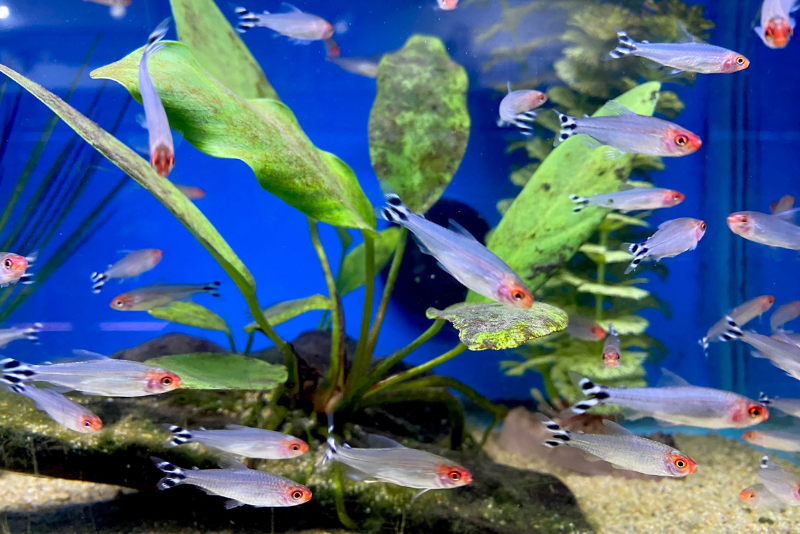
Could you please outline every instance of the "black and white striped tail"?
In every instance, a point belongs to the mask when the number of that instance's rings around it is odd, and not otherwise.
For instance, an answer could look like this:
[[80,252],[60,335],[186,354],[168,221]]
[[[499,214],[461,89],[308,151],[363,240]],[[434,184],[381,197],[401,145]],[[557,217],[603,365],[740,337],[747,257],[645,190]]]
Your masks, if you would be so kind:
[[413,213],[402,201],[396,193],[391,192],[385,194],[385,199],[387,203],[387,206],[376,210],[376,215],[390,222],[401,225],[407,222]]
[[185,478],[184,470],[168,462],[156,457],[151,457],[151,459],[158,469],[167,474],[167,475],[158,482],[157,486],[159,490],[165,490],[176,486],[183,483],[186,477]]
[[546,420],[545,418],[540,418],[540,421],[544,427],[551,435],[549,439],[544,442],[544,445],[549,448],[553,448],[564,444],[570,441],[570,432],[563,429],[556,423],[550,420]]
[[19,283],[26,285],[34,284],[36,282],[35,279],[35,273],[33,273],[26,271],[19,279]]
[[589,199],[584,197],[580,197],[577,195],[573,194],[568,197],[576,204],[573,208],[573,213],[577,213],[579,212],[589,205]]
[[162,47],[163,45],[158,43],[165,37],[172,19],[169,17],[164,19],[149,36],[145,47],[144,54],[148,56]]
[[32,326],[24,330],[23,333],[26,339],[34,343],[38,343],[39,341],[38,333],[43,327],[43,323],[34,323]]
[[759,402],[766,405],[771,403],[770,399],[764,392],[760,392],[759,398]]
[[649,250],[647,247],[641,244],[631,244],[629,247],[629,252],[634,255],[634,257],[631,263],[626,270],[625,275],[636,269],[648,254]]
[[573,118],[554,110],[558,115],[561,128],[559,135],[557,137],[555,144],[556,146],[570,137],[576,134],[577,124]]
[[582,378],[578,384],[583,394],[589,398],[578,402],[569,409],[576,414],[582,414],[593,407],[602,404],[604,400],[609,398],[608,386],[596,384],[588,378]]
[[250,12],[244,7],[236,7],[235,10],[236,15],[239,17],[240,21],[237,26],[236,31],[240,33],[244,33],[256,26],[259,19],[258,15]]
[[191,441],[193,436],[192,436],[191,432],[181,427],[173,425],[170,425],[168,428],[172,435],[169,445],[174,446],[178,446],[187,443]]
[[8,358],[6,359],[0,360],[0,381],[12,386],[23,382],[32,380],[36,373],[33,367],[29,365],[13,359]]
[[617,36],[619,41],[618,46],[609,53],[610,58],[618,59],[631,53],[637,49],[637,43],[627,35],[625,31],[617,30]]
[[743,337],[743,332],[739,326],[730,315],[726,315],[725,318],[727,324],[727,328],[725,332],[720,336],[720,340],[725,341],[729,341],[737,339]]
[[221,284],[218,280],[205,285],[203,288],[203,291],[215,297],[220,297],[219,288]]
[[768,469],[770,467],[769,464],[769,456],[763,456],[760,463],[760,468],[764,469]]
[[101,292],[101,290],[104,285],[109,279],[105,272],[93,272],[91,276],[91,281],[93,282],[92,291],[97,294]]
[[327,413],[328,421],[328,426],[327,447],[323,461],[322,460],[323,465],[329,461],[333,461],[335,456],[337,452],[337,446],[335,442],[334,433],[334,428],[333,417],[332,413]]

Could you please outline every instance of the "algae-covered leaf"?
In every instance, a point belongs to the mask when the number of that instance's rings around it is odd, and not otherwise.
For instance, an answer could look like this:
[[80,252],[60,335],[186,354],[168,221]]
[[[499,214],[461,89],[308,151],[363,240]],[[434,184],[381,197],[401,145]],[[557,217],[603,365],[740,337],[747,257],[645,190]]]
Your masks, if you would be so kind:
[[610,323],[613,324],[615,329],[619,335],[636,335],[644,333],[649,326],[649,322],[643,317],[635,315],[626,315],[598,321],[598,322],[607,332]]
[[[365,284],[366,276],[366,264],[364,246],[363,242],[347,254],[337,275],[336,285],[338,294],[342,297]],[[381,231],[374,242],[374,260],[376,273],[383,269],[390,260],[397,246],[401,231],[399,227],[393,226]]]
[[[276,326],[292,319],[306,312],[316,310],[328,310],[332,307],[329,298],[319,294],[304,298],[291,300],[279,303],[263,310],[263,314],[270,326]],[[243,328],[248,332],[260,329],[256,322],[252,322]]]
[[174,302],[162,307],[148,310],[148,313],[154,317],[168,321],[201,328],[226,332],[230,332],[224,320],[214,312],[203,306],[193,302]]
[[0,71],[19,84],[52,110],[86,141],[158,199],[195,237],[215,258],[241,289],[245,286],[249,286],[251,292],[255,287],[255,282],[251,274],[218,232],[197,207],[168,180],[162,178],[151,168],[150,164],[114,137],[52,93],[9,68],[0,64]]
[[377,94],[369,119],[369,142],[370,156],[375,173],[380,180],[388,182],[414,213],[424,213],[438,200],[458,168],[465,152],[469,135],[470,119],[467,109],[466,95],[468,79],[464,68],[450,59],[443,43],[436,37],[424,35],[412,35],[400,51],[384,55],[379,65],[377,79]]
[[[207,73],[184,44],[168,41],[148,62],[149,72],[166,110],[171,127],[183,131],[183,136],[200,151],[215,157],[240,159],[250,166],[262,187],[312,218],[332,225],[374,231],[375,219],[372,206],[364,194],[352,170],[335,156],[316,148],[305,135],[291,111],[278,101],[269,99],[247,100],[235,94]],[[142,52],[140,48],[121,60],[91,72],[94,78],[111,79],[123,85],[139,101],[141,97],[138,88],[138,65]]]
[[239,96],[250,99],[267,98],[278,100],[278,96],[267,80],[259,64],[213,0],[170,0],[173,15],[179,40],[190,48],[196,60],[214,77]]
[[459,339],[469,350],[498,350],[515,348],[532,339],[540,338],[565,329],[568,323],[567,313],[554,306],[535,301],[530,309],[516,308],[493,302],[494,303],[462,303],[453,305],[442,311],[430,307],[425,314],[430,319],[439,318],[451,322],[455,328],[459,330]]
[[274,388],[284,382],[287,377],[286,367],[281,364],[271,364],[261,360],[233,354],[209,353],[191,353],[193,354],[170,355],[144,361],[148,365],[158,366],[177,374],[181,380],[181,388],[188,389],[219,390],[265,390]]
[[609,285],[594,283],[585,283],[577,287],[578,292],[611,297],[615,297],[626,298],[634,300],[640,300],[650,295],[648,291],[633,286]]
[[[589,207],[576,214],[572,210],[571,194],[590,196],[617,190],[621,181],[628,177],[631,169],[631,154],[609,159],[606,147],[592,148],[586,144],[586,136],[574,136],[558,146],[543,162],[505,214],[488,243],[488,248],[508,263],[526,282],[531,290],[537,290],[556,268],[564,265],[597,228],[607,214],[607,210],[596,207]],[[659,82],[649,82],[632,89],[614,100],[640,114],[651,116],[658,98]],[[478,300],[477,296],[470,293],[469,300]],[[595,115],[606,113],[602,108]]]

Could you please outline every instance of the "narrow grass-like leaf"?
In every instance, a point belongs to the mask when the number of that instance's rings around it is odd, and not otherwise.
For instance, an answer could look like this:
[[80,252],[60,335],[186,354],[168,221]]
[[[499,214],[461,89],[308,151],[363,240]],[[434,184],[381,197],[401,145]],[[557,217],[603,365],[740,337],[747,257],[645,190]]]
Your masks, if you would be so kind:
[[[283,323],[309,311],[318,310],[331,310],[331,303],[329,298],[319,294],[308,297],[282,302],[263,310],[263,314],[268,323],[273,327]],[[248,332],[260,329],[256,322],[252,322],[243,328]]]
[[203,306],[193,302],[174,302],[162,307],[148,310],[149,314],[156,318],[185,325],[197,327],[209,330],[214,330],[229,333],[229,330],[224,320],[214,312]]

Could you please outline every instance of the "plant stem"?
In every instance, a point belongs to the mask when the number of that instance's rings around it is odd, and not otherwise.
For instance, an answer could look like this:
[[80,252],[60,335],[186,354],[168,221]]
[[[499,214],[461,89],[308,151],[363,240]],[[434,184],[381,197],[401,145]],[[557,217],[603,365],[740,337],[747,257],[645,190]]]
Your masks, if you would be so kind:
[[387,372],[398,363],[441,330],[445,322],[443,319],[436,319],[432,325],[427,330],[411,343],[407,346],[397,351],[383,360],[376,368],[372,370],[366,378],[354,389],[349,389],[341,405],[344,406],[357,401],[376,383],[382,379]]
[[356,353],[347,381],[346,389],[350,388],[366,375],[371,359],[371,354],[367,349],[367,343],[370,331],[370,327],[374,289],[375,268],[374,251],[374,238],[366,232],[362,231],[365,248],[365,292],[361,326]]
[[370,332],[366,350],[370,357],[374,354],[374,351],[382,324],[399,270],[403,257],[407,239],[407,229],[402,227],[386,282],[380,305],[376,314],[373,326]]
[[248,337],[246,345],[243,354],[248,355],[250,352],[254,340],[255,330],[251,330],[248,334]]
[[236,349],[235,341],[229,329],[226,333],[231,348],[231,352],[235,354],[237,352]]
[[[602,319],[603,305],[603,295],[595,295],[596,302],[595,309],[595,320],[598,321]],[[606,269],[605,260],[597,264],[597,278],[596,282],[601,285],[603,285],[605,280],[605,267]],[[608,236],[608,230],[600,230],[600,234],[599,245],[604,248],[607,246]]]
[[418,366],[388,378],[379,383],[372,389],[365,394],[363,398],[367,398],[379,392],[411,379],[435,367],[448,361],[464,352],[467,348],[462,344],[460,344],[449,351],[424,364]]
[[340,319],[338,301],[335,283],[326,254],[319,238],[317,222],[309,217],[309,229],[313,246],[318,256],[325,278],[332,306],[332,326],[331,339],[331,350],[329,371],[324,385],[332,390],[335,386],[343,366],[345,362],[341,362],[339,357],[340,333]]
[[348,515],[345,507],[344,498],[344,490],[342,482],[342,471],[341,464],[336,463],[334,467],[334,494],[336,513],[341,524],[346,528],[350,530],[356,530],[358,527],[352,519]]

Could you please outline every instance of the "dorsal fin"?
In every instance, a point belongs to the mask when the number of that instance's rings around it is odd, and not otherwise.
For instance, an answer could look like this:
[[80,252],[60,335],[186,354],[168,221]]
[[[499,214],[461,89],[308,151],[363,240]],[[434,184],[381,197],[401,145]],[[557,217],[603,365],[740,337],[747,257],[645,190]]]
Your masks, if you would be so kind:
[[224,455],[220,457],[219,466],[224,469],[236,469],[245,470],[249,468],[234,457],[228,455]]
[[626,183],[624,183],[619,186],[618,190],[619,192],[628,191],[635,189],[637,189],[637,187],[633,185]]
[[658,387],[681,387],[690,386],[691,384],[687,381],[681,377],[674,373],[664,368],[661,368],[662,374],[658,382]]
[[475,241],[478,241],[472,234],[461,225],[452,219],[448,219],[448,228],[452,231],[458,234],[471,239]]
[[796,217],[799,211],[800,213],[800,208],[795,208],[773,214],[773,216],[791,224],[796,224]]
[[613,421],[608,419],[603,419],[602,421],[605,428],[604,434],[614,436],[635,436],[632,432]]
[[396,448],[405,448],[403,445],[392,439],[384,436],[373,434],[367,434],[367,443],[370,448],[379,448],[383,449]]
[[625,106],[613,100],[606,103],[603,107],[603,109],[607,116],[635,115],[635,113]]
[[298,12],[302,13],[302,10],[301,10],[295,6],[287,2],[282,2],[281,4],[284,8],[288,9],[289,12]]
[[512,92],[512,88],[511,83],[509,80],[507,83],[507,87],[508,93],[510,93]]
[[679,21],[677,21],[676,26],[676,42],[680,43],[697,42],[697,41],[692,34],[690,34],[683,24]]

